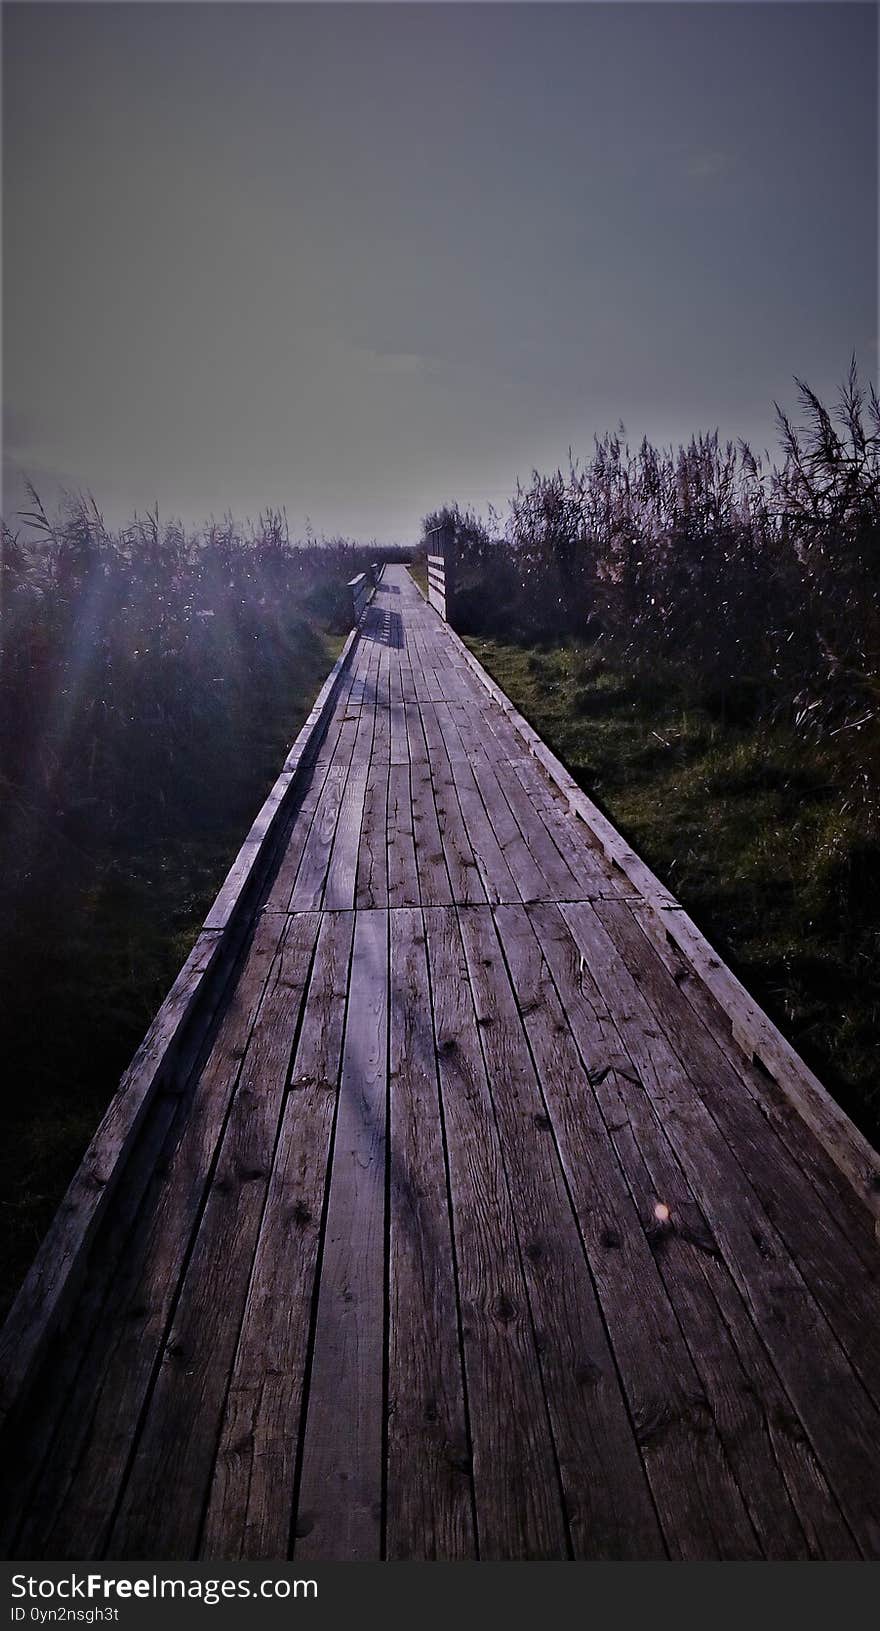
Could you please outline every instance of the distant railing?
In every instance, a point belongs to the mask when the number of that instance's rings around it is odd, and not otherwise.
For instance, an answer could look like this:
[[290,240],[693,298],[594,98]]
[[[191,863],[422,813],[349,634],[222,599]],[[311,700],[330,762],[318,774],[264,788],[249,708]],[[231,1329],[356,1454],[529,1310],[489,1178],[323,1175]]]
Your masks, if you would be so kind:
[[431,530],[426,534],[427,554],[428,602],[446,621],[450,621],[453,591],[453,573],[450,528],[442,526]]
[[374,585],[371,574],[365,572],[359,574],[349,582],[352,599],[354,622],[358,624],[373,592]]
[[351,594],[353,615],[355,626],[359,623],[365,609],[371,598],[383,572],[383,564],[377,562],[371,564],[368,570],[359,574],[349,582],[348,586]]

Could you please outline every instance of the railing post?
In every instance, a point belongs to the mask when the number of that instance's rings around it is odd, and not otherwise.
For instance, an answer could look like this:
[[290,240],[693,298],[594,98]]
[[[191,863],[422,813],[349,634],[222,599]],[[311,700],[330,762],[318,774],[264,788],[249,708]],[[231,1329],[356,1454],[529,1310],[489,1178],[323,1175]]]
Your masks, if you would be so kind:
[[448,522],[443,526],[433,529],[426,535],[428,580],[428,601],[447,622],[451,622],[454,593],[454,561],[453,530]]

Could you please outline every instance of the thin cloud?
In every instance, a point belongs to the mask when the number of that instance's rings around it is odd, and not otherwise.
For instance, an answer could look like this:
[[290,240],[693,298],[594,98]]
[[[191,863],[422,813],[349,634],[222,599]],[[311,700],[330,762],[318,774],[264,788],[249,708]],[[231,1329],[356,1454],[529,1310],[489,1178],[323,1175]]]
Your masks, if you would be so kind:
[[691,156],[686,165],[686,174],[691,178],[698,180],[712,180],[727,174],[733,170],[735,162],[731,154],[715,150],[707,150]]

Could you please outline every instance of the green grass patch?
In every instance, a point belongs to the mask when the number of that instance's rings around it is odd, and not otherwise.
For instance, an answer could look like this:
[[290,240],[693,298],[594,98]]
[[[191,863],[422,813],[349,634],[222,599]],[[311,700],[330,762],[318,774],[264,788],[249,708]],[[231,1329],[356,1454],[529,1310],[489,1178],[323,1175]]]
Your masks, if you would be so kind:
[[407,563],[407,569],[412,577],[427,598],[428,592],[428,582],[427,565],[426,560],[423,559]]
[[741,979],[860,1127],[876,1143],[880,1134],[880,1099],[876,1059],[880,998],[880,843],[843,807],[828,760],[782,725],[723,724],[685,683],[666,673],[645,677],[626,672],[597,646],[527,647],[474,638],[466,643],[583,787],[693,916]]

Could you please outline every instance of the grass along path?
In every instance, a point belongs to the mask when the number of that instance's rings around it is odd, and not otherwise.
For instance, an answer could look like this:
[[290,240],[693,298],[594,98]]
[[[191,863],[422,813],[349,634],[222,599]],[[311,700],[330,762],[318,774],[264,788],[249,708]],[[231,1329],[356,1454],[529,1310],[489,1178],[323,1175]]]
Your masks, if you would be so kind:
[[593,645],[531,648],[470,637],[466,643],[573,775],[701,926],[737,974],[872,1142],[880,1138],[880,1092],[876,1054],[880,1012],[880,845],[845,811],[822,756],[782,728],[722,723],[671,677],[640,678],[616,670]]
[[427,563],[425,558],[420,558],[407,563],[408,571],[426,598],[428,593],[428,582]]

